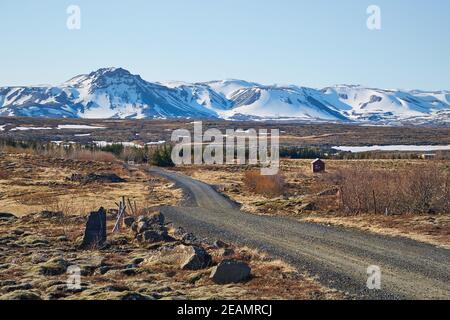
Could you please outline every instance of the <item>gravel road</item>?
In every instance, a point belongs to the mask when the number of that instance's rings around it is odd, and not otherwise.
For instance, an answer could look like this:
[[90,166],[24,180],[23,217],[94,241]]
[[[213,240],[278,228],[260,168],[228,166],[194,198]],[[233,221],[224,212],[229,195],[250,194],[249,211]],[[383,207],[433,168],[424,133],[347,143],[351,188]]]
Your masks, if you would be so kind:
[[[150,168],[149,172],[162,176],[176,183],[187,195],[184,203],[177,207],[165,207],[161,209],[166,217],[177,226],[182,226],[199,236],[206,237],[212,240],[219,239],[252,247],[262,250],[318,277],[319,281],[328,286],[348,293],[360,299],[450,299],[450,250],[404,238],[383,236],[346,228],[301,222],[290,218],[258,216],[241,212],[236,204],[214,190],[211,186],[181,174],[157,168]],[[368,290],[367,285],[367,270],[368,266],[378,266],[381,270],[381,290]]]

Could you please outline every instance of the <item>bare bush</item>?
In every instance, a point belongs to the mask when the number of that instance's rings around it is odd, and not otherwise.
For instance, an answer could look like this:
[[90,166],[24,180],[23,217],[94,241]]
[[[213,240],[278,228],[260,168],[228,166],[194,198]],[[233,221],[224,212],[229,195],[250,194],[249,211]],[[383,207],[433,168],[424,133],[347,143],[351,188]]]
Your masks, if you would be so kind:
[[280,174],[268,176],[263,175],[258,171],[247,171],[244,176],[244,182],[247,187],[252,191],[259,194],[266,196],[274,197],[279,196],[283,194],[285,190],[285,180]]
[[415,167],[394,170],[380,169],[375,169],[362,165],[357,165],[351,168],[341,169],[328,176],[328,180],[339,187],[339,202],[345,211],[352,214],[368,213],[407,214],[448,213],[450,209],[450,196],[449,173],[448,169],[442,169],[435,165]]

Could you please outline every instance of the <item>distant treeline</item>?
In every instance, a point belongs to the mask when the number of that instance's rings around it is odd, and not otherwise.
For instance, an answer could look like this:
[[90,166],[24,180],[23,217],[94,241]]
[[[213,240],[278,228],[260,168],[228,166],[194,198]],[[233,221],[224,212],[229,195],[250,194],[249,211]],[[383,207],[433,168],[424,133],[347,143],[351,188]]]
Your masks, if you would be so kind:
[[[407,152],[385,151],[372,151],[356,153],[335,150],[331,148],[309,147],[301,147],[292,146],[288,147],[280,147],[280,158],[297,159],[313,159],[318,158],[327,159],[346,160],[381,159],[419,159],[425,152]],[[435,151],[437,152],[430,152],[435,155],[436,160],[450,159],[450,151]]]
[[[17,140],[10,138],[0,138],[0,149],[8,148],[19,149],[25,152],[32,153],[44,154],[57,157],[68,157],[77,158],[77,154],[83,153],[83,158],[89,158],[88,153],[95,154],[97,160],[102,152],[105,159],[107,154],[112,155],[116,158],[125,161],[133,161],[136,163],[148,163],[160,166],[173,166],[171,155],[173,146],[171,144],[135,146],[125,146],[119,143],[103,146],[99,146],[94,143],[83,144],[63,142],[62,143],[35,141],[31,140],[27,141]],[[424,153],[418,152],[387,152],[375,151],[355,153],[340,151],[327,147],[314,147],[280,146],[280,158],[293,159],[313,159],[317,158],[328,159],[356,160],[361,159],[418,159]],[[450,151],[438,151],[433,153],[436,159],[450,159]],[[245,151],[247,159],[249,153],[247,148]],[[224,148],[224,157],[227,151]]]
[[63,142],[59,143],[53,142],[31,141],[22,141],[9,138],[0,138],[0,151],[19,152],[44,155],[53,157],[85,160],[102,161],[110,162],[119,159],[125,161],[132,161],[136,163],[148,163],[159,166],[167,167],[174,166],[171,158],[172,146],[167,144],[151,146],[146,145],[142,147],[132,146],[125,146],[122,144],[112,144],[104,146],[99,146],[93,143],[87,144],[80,144]]

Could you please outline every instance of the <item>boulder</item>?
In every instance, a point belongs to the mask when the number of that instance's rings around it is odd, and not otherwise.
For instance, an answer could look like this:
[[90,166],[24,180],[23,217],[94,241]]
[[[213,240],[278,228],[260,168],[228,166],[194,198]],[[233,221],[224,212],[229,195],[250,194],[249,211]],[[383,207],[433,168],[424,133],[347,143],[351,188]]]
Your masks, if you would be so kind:
[[251,273],[251,268],[244,262],[232,260],[224,260],[215,267],[213,269],[209,278],[214,282],[218,284],[225,284],[236,283],[241,282],[246,280],[250,277]]
[[164,225],[165,219],[163,215],[159,212],[146,216],[142,216],[138,217],[136,221],[132,224],[132,230],[138,234],[151,229],[157,228]]
[[180,265],[181,269],[186,270],[197,270],[209,267],[212,263],[212,259],[210,255],[202,248],[201,247],[191,246],[189,250],[187,252],[188,254],[185,260]]
[[165,241],[168,237],[167,231],[165,230],[147,230],[138,236],[138,240],[142,241],[140,242],[153,243]]
[[54,258],[44,263],[39,265],[38,268],[39,273],[43,275],[50,276],[60,275],[66,272],[67,268],[69,264],[67,261],[61,258]]
[[92,212],[89,214],[81,247],[84,248],[90,248],[98,246],[102,246],[106,241],[107,236],[106,233],[106,210],[102,207],[96,212]]
[[210,266],[212,262],[212,259],[208,252],[202,248],[197,246],[178,245],[174,247],[166,247],[162,248],[157,258],[157,260],[163,263],[177,265],[182,269],[187,270],[198,270],[206,268]]

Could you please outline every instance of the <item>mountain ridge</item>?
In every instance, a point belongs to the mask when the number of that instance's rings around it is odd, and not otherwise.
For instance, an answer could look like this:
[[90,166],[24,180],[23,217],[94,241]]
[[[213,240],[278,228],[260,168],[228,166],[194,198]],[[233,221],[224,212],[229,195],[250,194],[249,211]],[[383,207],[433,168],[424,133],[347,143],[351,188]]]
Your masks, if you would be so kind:
[[84,118],[95,119],[99,118],[136,119],[150,118],[157,119],[186,118],[217,118],[233,120],[290,120],[314,122],[344,122],[394,124],[410,123],[417,124],[450,124],[450,91],[403,90],[371,88],[358,85],[338,85],[317,89],[294,85],[267,85],[235,79],[218,80],[192,83],[177,81],[149,82],[123,68],[102,68],[87,74],[78,75],[57,86],[22,86],[0,87],[0,116],[17,116],[63,118]]

